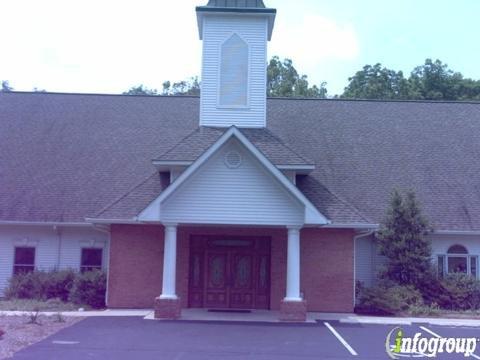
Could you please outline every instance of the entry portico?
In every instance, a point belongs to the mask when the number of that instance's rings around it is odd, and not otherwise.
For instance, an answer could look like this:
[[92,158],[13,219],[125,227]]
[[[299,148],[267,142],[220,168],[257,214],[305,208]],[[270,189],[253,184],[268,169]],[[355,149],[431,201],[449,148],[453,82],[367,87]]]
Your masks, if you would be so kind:
[[[162,292],[156,300],[156,317],[176,318],[180,313],[180,302],[175,286],[176,280],[177,246],[177,226],[210,226],[274,227],[287,229],[287,239],[286,290],[282,304],[282,318],[294,320],[303,319],[306,311],[305,301],[300,292],[300,229],[305,226],[320,226],[328,224],[328,220],[320,213],[283,173],[262,154],[236,127],[232,126],[201,156],[182,173],[164,192],[139,214],[138,221],[145,223],[163,224],[164,230],[164,239]],[[216,261],[222,261],[220,268],[226,271],[230,277],[236,274],[235,266],[239,267],[239,273],[243,272],[244,276],[250,276],[259,266],[255,257],[245,257],[243,262],[228,265],[218,256]],[[208,268],[216,264],[208,259],[202,259],[206,264],[206,273],[217,270]],[[253,248],[258,251],[256,244]]]

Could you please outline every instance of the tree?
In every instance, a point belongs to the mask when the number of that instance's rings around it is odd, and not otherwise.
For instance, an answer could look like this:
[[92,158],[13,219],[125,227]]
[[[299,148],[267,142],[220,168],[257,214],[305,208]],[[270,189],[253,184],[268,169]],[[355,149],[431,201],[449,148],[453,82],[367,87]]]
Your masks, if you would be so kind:
[[281,61],[278,56],[274,56],[270,61],[267,70],[267,95],[271,97],[306,97],[325,98],[327,94],[326,83],[321,83],[319,87],[315,85],[310,88],[307,75],[299,75],[293,64],[292,59],[285,59]]
[[200,95],[200,83],[197,75],[188,81],[184,81],[176,82],[172,85],[170,81],[163,82],[163,88],[162,95]]
[[140,85],[131,87],[128,91],[124,92],[123,91],[123,95],[158,95],[157,90],[155,89],[150,89],[145,86],[141,84]]
[[423,275],[428,273],[431,265],[430,261],[431,257],[431,245],[426,236],[430,231],[430,227],[427,220],[423,215],[419,204],[413,191],[408,191],[403,197],[398,190],[394,190],[392,194],[389,208],[385,219],[377,235],[380,250],[380,254],[386,257],[386,265],[382,276],[400,285],[411,285],[416,286],[421,284]]
[[10,86],[9,81],[3,80],[1,82],[1,87],[0,92],[9,92],[13,91],[13,87]]
[[405,78],[402,72],[389,69],[378,63],[372,66],[368,65],[364,66],[362,70],[358,71],[353,77],[349,78],[349,83],[341,97],[346,98],[371,99],[389,99],[404,100],[408,99],[417,100],[449,100],[453,101],[462,100],[480,100],[480,81],[464,78],[462,74],[449,69],[448,65],[439,60],[433,61],[430,59],[426,59],[424,64],[414,68],[409,77]]
[[406,99],[410,98],[409,91],[409,84],[401,71],[397,72],[384,67],[379,62],[373,66],[369,65],[364,66],[362,70],[358,71],[354,76],[349,78],[349,83],[341,97],[345,98],[368,99]]
[[416,99],[437,100],[457,100],[480,99],[480,82],[469,79],[465,79],[461,73],[449,69],[448,65],[439,60],[433,61],[430,59],[426,59],[424,65],[416,67],[412,72],[409,81],[414,95]]

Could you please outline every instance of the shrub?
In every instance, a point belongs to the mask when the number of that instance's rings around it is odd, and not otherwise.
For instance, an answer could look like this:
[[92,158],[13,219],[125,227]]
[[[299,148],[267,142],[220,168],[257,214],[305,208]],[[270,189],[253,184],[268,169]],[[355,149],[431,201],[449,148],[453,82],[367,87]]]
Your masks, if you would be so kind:
[[368,314],[381,315],[393,315],[407,311],[412,305],[422,305],[423,303],[421,293],[417,290],[410,286],[398,286],[400,285],[389,286],[389,284],[381,284],[371,288],[363,288],[360,293],[358,304],[356,308],[356,312]]
[[60,271],[44,272],[40,271],[15,275],[9,280],[9,284],[5,292],[6,299],[26,299],[43,301],[47,301],[46,306],[53,306],[59,302],[73,301],[74,303],[88,305],[92,307],[100,308],[105,306],[106,276],[103,272],[98,271],[83,273],[77,273],[72,270],[64,270]]
[[16,298],[21,299],[43,299],[42,284],[42,277],[43,273],[39,272],[32,272],[30,273],[23,273],[15,275],[9,279],[8,287],[5,291],[5,297],[8,299],[12,299]]
[[90,306],[93,308],[101,308],[105,307],[106,279],[106,275],[103,271],[94,271],[78,274],[74,281],[73,286],[71,290],[69,300],[78,304],[85,304]]
[[456,273],[458,274],[450,274],[443,279],[441,283],[446,292],[447,296],[442,302],[441,306],[446,309],[453,310],[475,310],[480,309],[480,282],[474,278],[465,274]]
[[418,289],[421,293],[425,304],[430,306],[435,305],[442,307],[449,302],[449,294],[443,283],[441,278],[436,275],[436,271],[433,267],[430,270],[424,273],[419,284]]
[[440,307],[436,304],[427,305],[415,304],[409,307],[408,311],[411,316],[434,316],[438,315],[441,311]]
[[9,281],[9,285],[5,291],[5,295],[7,299],[11,299],[15,298],[20,299],[27,299],[46,300],[56,298],[66,301],[68,300],[70,290],[73,284],[75,273],[73,270],[64,270],[58,271],[47,272],[39,271],[14,275]]
[[60,271],[56,271],[48,273],[45,273],[43,285],[43,294],[45,299],[59,299],[62,301],[67,302],[68,300],[70,291],[73,285],[74,280],[76,275],[73,270],[64,270]]

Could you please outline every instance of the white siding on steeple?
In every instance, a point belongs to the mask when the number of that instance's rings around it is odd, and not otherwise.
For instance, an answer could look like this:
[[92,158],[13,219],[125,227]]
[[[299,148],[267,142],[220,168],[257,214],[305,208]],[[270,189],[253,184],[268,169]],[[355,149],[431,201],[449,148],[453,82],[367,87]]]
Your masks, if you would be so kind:
[[278,225],[282,226],[303,224],[305,217],[305,207],[286,190],[260,163],[257,159],[236,140],[230,140],[221,148],[166,200],[161,205],[161,217],[164,222],[203,224],[233,224]]
[[[268,18],[258,16],[234,15],[218,15],[208,15],[203,18],[203,53],[200,125],[226,127],[233,125],[240,127],[266,127],[266,83]],[[235,50],[237,56],[234,61],[223,64],[222,59],[228,57],[227,52]],[[245,60],[248,67],[246,72],[248,76],[247,83],[244,82],[245,72],[243,68]],[[237,86],[235,91],[228,90],[228,86]],[[237,66],[233,73],[227,68]],[[247,47],[240,46],[244,42]],[[246,101],[241,97],[246,95]]]

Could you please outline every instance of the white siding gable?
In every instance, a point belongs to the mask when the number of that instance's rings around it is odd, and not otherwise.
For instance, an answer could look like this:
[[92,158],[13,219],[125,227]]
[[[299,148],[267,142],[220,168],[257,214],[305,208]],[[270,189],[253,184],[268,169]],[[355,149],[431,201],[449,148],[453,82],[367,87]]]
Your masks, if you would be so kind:
[[[224,15],[208,15],[203,18],[203,53],[201,103],[200,116],[200,125],[226,127],[233,125],[240,127],[266,127],[266,81],[268,18],[258,16]],[[223,73],[223,83],[228,82],[228,86],[237,88],[242,94],[246,88],[246,104],[234,103],[228,104],[221,100],[229,97],[221,87],[222,79],[222,68],[226,70],[231,66],[245,66],[244,61],[248,62],[246,71],[239,71],[238,74],[243,75],[247,74],[248,78],[246,85],[242,76],[229,78],[227,73]],[[230,64],[222,64],[222,58],[225,62],[229,56],[222,56],[222,48],[224,54],[229,52],[227,47],[231,45],[232,39],[236,46],[244,43],[249,47],[245,49],[240,46],[236,47],[237,54],[242,56]]]
[[[285,225],[304,224],[305,207],[286,190],[260,163],[249,151],[235,139],[230,139],[169,197],[161,204],[161,217],[163,222],[194,223],[227,224]],[[226,163],[226,155],[235,160],[232,151],[241,155],[241,164],[237,167],[229,167]]]

